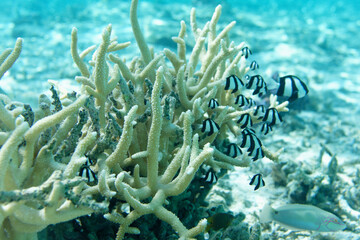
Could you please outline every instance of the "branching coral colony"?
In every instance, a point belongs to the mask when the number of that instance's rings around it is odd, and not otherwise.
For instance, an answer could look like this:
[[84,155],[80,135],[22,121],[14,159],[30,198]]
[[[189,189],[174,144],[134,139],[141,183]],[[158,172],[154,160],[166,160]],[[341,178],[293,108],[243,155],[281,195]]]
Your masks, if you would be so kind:
[[[281,120],[279,112],[288,111],[286,102],[278,104],[276,96],[270,96],[270,107],[256,106],[254,100],[243,95],[250,89],[254,89],[253,94],[260,95],[266,92],[266,84],[259,74],[248,78],[245,73],[251,70],[245,59],[251,52],[244,42],[238,45],[228,40],[228,34],[236,22],[229,23],[219,34],[215,31],[221,12],[221,5],[216,8],[212,18],[202,29],[197,27],[194,8],[191,12],[191,29],[196,42],[189,58],[186,58],[186,25],[182,20],[179,35],[172,38],[177,44],[177,54],[168,49],[154,55],[149,49],[140,30],[136,14],[138,0],[132,0],[130,15],[132,27],[141,55],[129,63],[112,53],[126,47],[131,43],[118,43],[111,35],[111,24],[104,29],[101,43],[94,53],[90,62],[85,64],[84,57],[96,49],[94,45],[79,54],[77,47],[77,29],[72,30],[71,54],[82,75],[75,78],[82,86],[81,93],[60,93],[52,86],[53,102],[45,95],[39,96],[39,109],[34,112],[29,105],[12,102],[6,95],[1,95],[0,106],[0,213],[1,239],[37,239],[37,232],[52,224],[70,220],[90,213],[102,213],[109,220],[120,224],[116,239],[124,239],[126,234],[140,234],[139,229],[130,225],[143,215],[152,214],[171,225],[181,239],[192,239],[206,228],[207,220],[203,219],[191,229],[187,229],[177,216],[166,208],[165,204],[171,204],[169,197],[183,194],[200,168],[205,164],[216,172],[222,169],[230,169],[234,166],[248,167],[250,163],[265,156],[273,160],[277,159],[278,153],[272,154],[264,147],[251,126],[262,125],[262,130],[267,132],[277,122]],[[23,40],[18,39],[13,50],[5,50],[0,57],[0,71],[2,77],[20,55]],[[115,199],[117,206],[109,210],[109,201]],[[130,211],[126,213],[120,210],[130,205]],[[288,76],[284,81],[293,80],[295,76]],[[251,63],[251,68],[258,68],[257,63]]]

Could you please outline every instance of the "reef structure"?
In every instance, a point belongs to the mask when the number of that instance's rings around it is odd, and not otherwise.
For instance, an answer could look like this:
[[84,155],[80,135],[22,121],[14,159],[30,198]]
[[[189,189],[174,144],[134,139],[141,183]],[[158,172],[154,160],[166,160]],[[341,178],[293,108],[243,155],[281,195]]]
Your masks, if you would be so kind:
[[[52,100],[44,94],[39,96],[39,108],[33,111],[31,106],[13,101],[5,95],[0,95],[0,239],[37,239],[37,233],[48,226],[94,213],[101,213],[107,219],[120,225],[116,239],[124,239],[126,234],[140,234],[140,230],[130,225],[144,215],[152,214],[172,227],[181,239],[193,239],[207,228],[207,220],[203,219],[190,229],[186,228],[177,216],[165,206],[171,204],[170,198],[184,193],[201,167],[207,164],[216,174],[221,169],[230,169],[234,166],[248,167],[254,159],[253,152],[261,152],[270,159],[277,160],[279,152],[272,153],[259,142],[255,151],[239,151],[235,154],[226,151],[230,141],[228,136],[242,136],[251,143],[242,143],[241,148],[252,148],[254,132],[244,129],[248,125],[239,120],[241,127],[236,122],[240,117],[253,125],[263,122],[256,107],[240,107],[236,104],[235,87],[229,83],[227,92],[225,82],[236,78],[243,79],[250,68],[246,61],[247,49],[244,42],[237,45],[229,40],[228,32],[234,27],[235,22],[230,23],[218,33],[216,27],[221,14],[221,6],[217,7],[210,21],[202,29],[197,26],[195,8],[191,12],[190,19],[191,31],[196,41],[189,58],[186,57],[186,23],[181,21],[179,36],[171,38],[177,45],[177,53],[165,48],[162,53],[154,54],[147,44],[140,30],[136,14],[138,1],[132,0],[130,14],[132,29],[141,54],[128,63],[114,53],[129,46],[130,42],[120,43],[112,36],[112,25],[105,27],[102,34],[102,41],[98,47],[92,46],[79,53],[77,45],[78,32],[75,27],[71,34],[71,55],[81,74],[74,79],[82,85],[81,92],[66,93],[58,91],[55,83],[52,87]],[[8,70],[20,55],[23,41],[19,37],[13,49],[5,50],[0,56],[0,78]],[[271,95],[268,108],[277,113],[287,111],[287,100],[279,105],[276,96]],[[117,206],[109,208],[110,201],[115,201]],[[93,52],[90,62],[83,60]],[[128,213],[122,210],[130,205]]]

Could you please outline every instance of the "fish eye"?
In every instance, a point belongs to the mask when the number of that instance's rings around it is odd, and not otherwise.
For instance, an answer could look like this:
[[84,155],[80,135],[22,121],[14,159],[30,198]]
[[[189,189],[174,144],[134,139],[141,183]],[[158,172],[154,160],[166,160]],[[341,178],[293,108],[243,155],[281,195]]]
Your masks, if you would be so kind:
[[278,210],[277,212],[275,209],[274,214],[278,214]]

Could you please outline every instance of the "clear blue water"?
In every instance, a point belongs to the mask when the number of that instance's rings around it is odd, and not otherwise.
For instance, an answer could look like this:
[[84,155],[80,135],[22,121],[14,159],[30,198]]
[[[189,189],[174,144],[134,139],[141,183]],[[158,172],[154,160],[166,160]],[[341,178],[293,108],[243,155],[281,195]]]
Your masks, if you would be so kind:
[[[198,14],[198,21],[203,23],[211,17],[214,8],[219,4],[223,4],[223,12],[219,25],[223,25],[233,20],[237,21],[236,29],[231,33],[231,39],[237,42],[246,41],[250,44],[254,52],[261,58],[263,53],[272,49],[280,43],[290,44],[296,48],[305,49],[302,56],[297,55],[287,61],[295,62],[299,65],[328,73],[337,73],[346,70],[353,74],[352,62],[344,64],[345,59],[359,57],[360,41],[359,42],[360,18],[356,9],[360,9],[360,1],[262,1],[258,0],[244,1],[175,1],[140,1],[139,14],[140,23],[145,30],[145,35],[150,36],[147,41],[159,51],[166,47],[171,48],[175,47],[170,38],[178,33],[180,20],[184,19],[188,24],[189,20],[189,9],[196,6]],[[0,8],[4,10],[0,15],[0,28],[2,35],[0,42],[1,49],[11,47],[18,36],[24,38],[24,51],[19,62],[23,61],[24,69],[35,68],[27,65],[35,59],[24,62],[28,54],[36,56],[47,60],[44,62],[55,61],[66,57],[71,29],[75,26],[79,29],[79,41],[80,47],[98,43],[98,37],[102,28],[109,23],[113,23],[113,29],[121,33],[118,41],[133,41],[128,18],[129,1],[108,1],[83,0],[65,1],[61,0],[43,1],[30,0],[22,1],[15,1],[5,0],[0,2]],[[157,18],[169,23],[168,25],[156,26],[147,24],[148,20]],[[274,62],[282,61],[281,58],[270,61],[266,58],[262,66],[270,65]],[[58,71],[52,71],[53,76],[46,76],[50,78],[60,77]],[[156,32],[161,30],[161,42],[153,35],[160,35]],[[130,48],[128,54],[136,48]],[[152,6],[152,8],[142,7],[143,6]]]
[[[165,48],[176,49],[176,45],[170,38],[178,35],[181,19],[187,23],[189,40],[188,54],[193,45],[189,24],[189,15],[191,7],[196,7],[198,23],[200,27],[210,19],[216,6],[222,3],[223,9],[219,24],[219,29],[235,19],[237,23],[229,36],[237,45],[244,40],[249,44],[264,76],[270,78],[273,73],[278,71],[299,76],[307,83],[310,89],[310,95],[307,102],[300,106],[308,111],[292,118],[281,133],[288,137],[293,138],[292,132],[298,131],[304,135],[303,148],[319,150],[319,142],[326,143],[338,157],[340,166],[353,172],[358,168],[360,152],[360,132],[357,120],[360,116],[360,107],[358,102],[360,97],[360,0],[347,0],[341,1],[329,0],[312,1],[290,0],[206,1],[168,1],[162,0],[140,1],[138,11],[139,21],[147,42],[158,52]],[[112,23],[114,35],[118,37],[119,42],[131,41],[132,45],[119,54],[129,62],[135,56],[139,55],[131,30],[129,16],[130,0],[105,0],[101,1],[89,0],[1,0],[0,5],[0,52],[4,49],[14,46],[17,37],[24,38],[23,50],[20,57],[9,72],[0,81],[0,88],[13,99],[37,105],[37,95],[49,89],[47,79],[66,80],[75,86],[74,79],[79,73],[71,58],[70,51],[70,35],[73,27],[78,27],[79,49],[83,50],[93,44],[100,44],[102,30],[107,24]],[[284,158],[294,159],[302,153],[291,146],[286,147],[294,151],[293,155],[285,152]]]

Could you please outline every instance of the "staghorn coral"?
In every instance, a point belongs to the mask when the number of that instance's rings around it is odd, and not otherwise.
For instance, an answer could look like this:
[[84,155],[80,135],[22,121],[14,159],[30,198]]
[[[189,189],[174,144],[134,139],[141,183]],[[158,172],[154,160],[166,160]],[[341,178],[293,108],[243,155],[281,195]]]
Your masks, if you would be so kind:
[[[192,239],[206,228],[207,220],[203,219],[188,229],[177,216],[166,207],[176,195],[197,193],[185,192],[201,167],[208,164],[216,173],[221,169],[230,169],[234,166],[249,167],[252,157],[245,153],[235,158],[224,153],[230,137],[241,136],[242,129],[233,121],[245,114],[250,114],[253,124],[261,122],[254,112],[254,108],[241,108],[234,104],[235,96],[224,89],[225,78],[233,73],[242,79],[249,70],[242,50],[246,43],[234,44],[227,35],[236,22],[229,23],[219,34],[215,29],[221,13],[221,5],[216,8],[211,20],[201,29],[197,27],[195,9],[191,11],[190,22],[195,44],[187,60],[186,53],[186,24],[182,20],[179,35],[172,40],[177,43],[177,53],[167,49],[156,55],[149,48],[140,30],[136,14],[138,0],[132,0],[130,15],[133,32],[141,53],[141,57],[135,57],[129,64],[114,53],[126,47],[131,43],[119,43],[111,34],[111,24],[104,29],[99,47],[92,46],[79,53],[77,47],[77,28],[72,30],[71,55],[81,74],[74,79],[83,85],[81,92],[74,94],[59,92],[52,88],[54,102],[52,107],[48,98],[44,95],[39,96],[39,109],[34,112],[28,105],[13,102],[3,94],[0,100],[0,217],[0,239],[37,239],[37,233],[51,224],[62,222],[93,213],[101,213],[109,220],[120,224],[116,239],[124,239],[126,234],[140,234],[139,228],[130,226],[140,217],[151,214],[170,225],[181,239]],[[18,38],[14,50],[5,50],[0,59],[1,76],[6,72],[20,55],[22,41]],[[200,129],[205,119],[211,119],[218,124],[220,130],[212,134],[203,133]],[[280,112],[287,111],[287,101],[279,105],[275,96],[270,96],[270,107]],[[78,176],[84,169],[98,178],[92,181]],[[266,157],[276,160],[279,153],[273,154],[262,145]],[[208,104],[211,98],[216,98],[220,106],[214,109],[209,108]],[[87,64],[83,59],[93,51],[92,59]],[[115,202],[115,206],[109,208],[110,201]],[[197,197],[191,196],[193,203]]]

